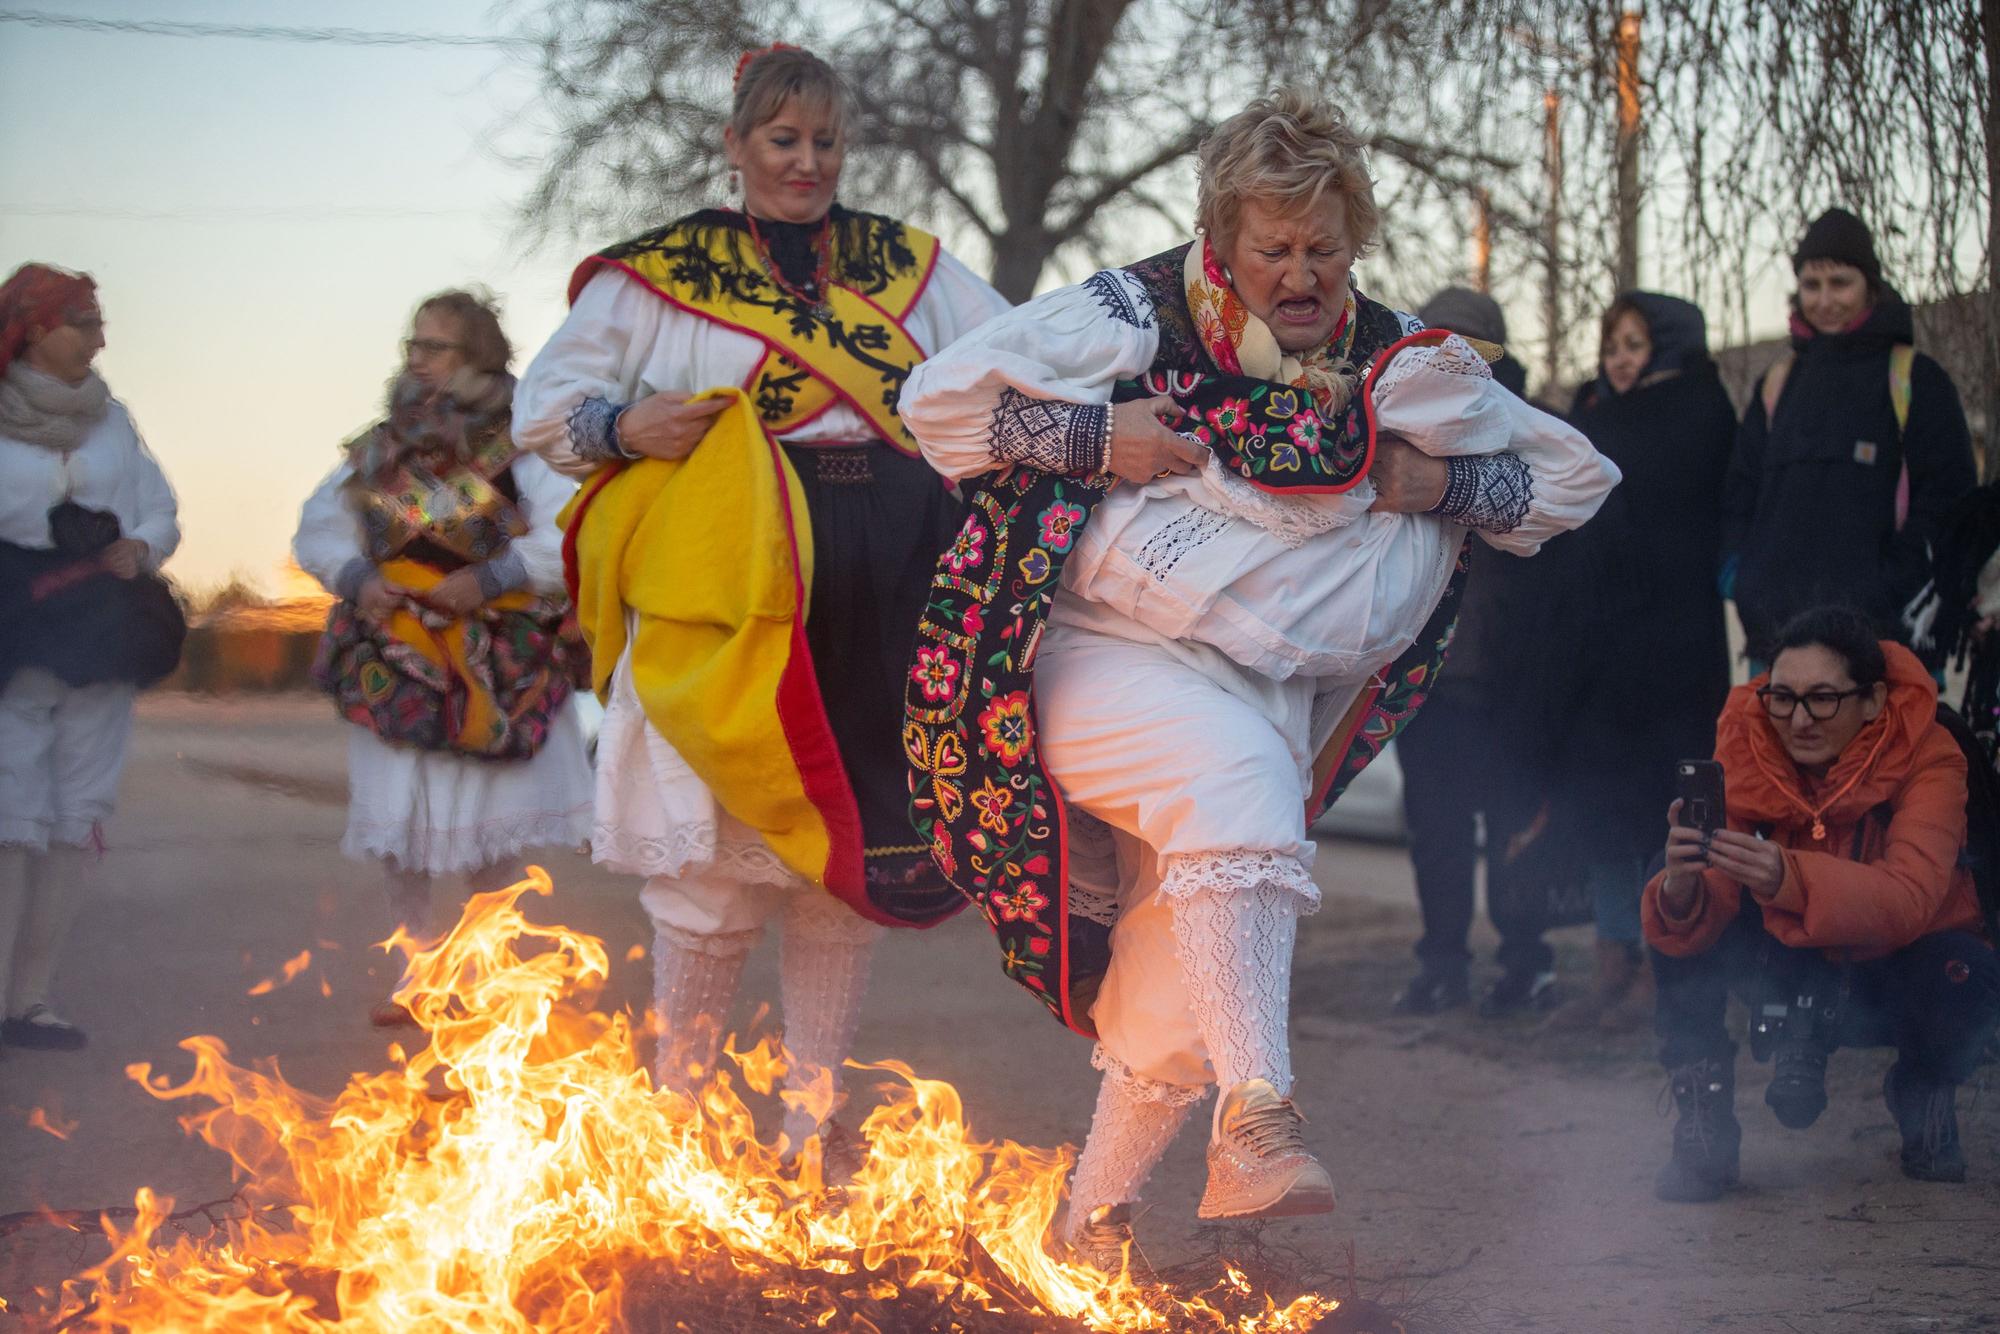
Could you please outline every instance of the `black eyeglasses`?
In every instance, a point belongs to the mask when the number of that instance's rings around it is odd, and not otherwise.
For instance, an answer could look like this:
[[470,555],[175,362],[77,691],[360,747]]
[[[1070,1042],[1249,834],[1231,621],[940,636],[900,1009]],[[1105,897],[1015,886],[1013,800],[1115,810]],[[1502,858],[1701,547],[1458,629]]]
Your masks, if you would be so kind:
[[1837,714],[1846,699],[1867,694],[1872,687],[1856,687],[1845,691],[1817,690],[1800,695],[1788,690],[1767,686],[1759,689],[1757,693],[1769,717],[1778,720],[1788,720],[1792,718],[1798,706],[1803,703],[1810,719],[1817,721],[1829,720]]
[[460,350],[463,345],[458,343],[435,339],[408,338],[403,343],[406,354],[422,353],[427,356],[437,356],[451,351]]

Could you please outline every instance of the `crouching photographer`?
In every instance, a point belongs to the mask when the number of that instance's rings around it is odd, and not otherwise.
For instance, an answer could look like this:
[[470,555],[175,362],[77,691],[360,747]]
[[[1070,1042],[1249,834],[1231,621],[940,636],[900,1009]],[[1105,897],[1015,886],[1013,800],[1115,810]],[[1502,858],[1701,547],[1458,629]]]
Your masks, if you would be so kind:
[[1671,1156],[1655,1182],[1660,1199],[1713,1200],[1737,1180],[1741,1129],[1734,1112],[1734,1046],[1724,1027],[1727,996],[1734,989],[1750,1005],[1752,1053],[1775,1064],[1765,1100],[1783,1125],[1805,1128],[1825,1109],[1828,1053],[1840,1046],[1894,1046],[1898,1055],[1884,1082],[1884,1098],[1902,1137],[1901,1170],[1918,1181],[1962,1181],[1967,1172],[1954,1109],[1957,1086],[1968,1077],[2000,1011],[2000,974],[1966,856],[1968,766],[1959,741],[1939,717],[1935,684],[1910,650],[1878,639],[1866,619],[1844,609],[1804,612],[1782,629],[1769,673],[1733,691],[1719,721],[1716,758],[1722,777],[1721,819],[1706,815],[1693,794],[1672,804],[1664,870],[1646,887],[1641,911],[1658,983],[1656,1026],[1678,1113]]

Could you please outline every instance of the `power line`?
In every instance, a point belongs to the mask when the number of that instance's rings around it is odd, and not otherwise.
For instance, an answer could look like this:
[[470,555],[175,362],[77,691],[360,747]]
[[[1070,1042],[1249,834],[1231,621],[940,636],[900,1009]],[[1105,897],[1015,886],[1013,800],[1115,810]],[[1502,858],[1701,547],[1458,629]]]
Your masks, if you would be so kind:
[[0,206],[0,217],[31,218],[67,218],[121,221],[171,221],[216,222],[248,218],[272,220],[394,220],[432,218],[457,218],[481,216],[486,210],[469,207],[437,209],[399,208],[391,206],[283,205],[203,206],[186,208],[150,209],[57,205]]
[[223,38],[369,46],[490,47],[504,49],[534,49],[538,44],[523,38],[467,34],[399,32],[336,27],[298,27],[163,20],[118,19],[58,14],[32,10],[0,10],[0,23],[100,33],[115,33],[190,38]]

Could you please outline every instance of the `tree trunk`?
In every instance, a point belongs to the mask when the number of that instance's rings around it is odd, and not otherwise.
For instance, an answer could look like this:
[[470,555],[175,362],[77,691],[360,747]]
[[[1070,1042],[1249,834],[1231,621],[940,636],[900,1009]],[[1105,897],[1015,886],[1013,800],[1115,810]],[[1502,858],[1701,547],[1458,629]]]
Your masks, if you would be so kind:
[[1037,282],[1050,253],[1046,235],[1039,226],[1009,226],[995,240],[991,282],[1003,297],[1017,305],[1033,296]]
[[1983,478],[1990,481],[2000,478],[2000,0],[1981,0],[1981,24],[1985,59],[1986,101],[1984,130],[1988,189],[1988,219],[1986,288],[1983,298],[1984,315],[1982,372],[1977,404],[1984,417],[1980,448]]

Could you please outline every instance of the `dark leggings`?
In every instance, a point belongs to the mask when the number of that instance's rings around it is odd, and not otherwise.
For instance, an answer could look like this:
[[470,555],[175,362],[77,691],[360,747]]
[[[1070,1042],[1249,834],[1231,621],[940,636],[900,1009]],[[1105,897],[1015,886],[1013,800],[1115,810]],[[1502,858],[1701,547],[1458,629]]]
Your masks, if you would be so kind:
[[1991,946],[1967,931],[1930,934],[1881,959],[1836,965],[1817,950],[1785,947],[1765,930],[1757,905],[1746,898],[1744,910],[1711,948],[1698,955],[1677,958],[1651,951],[1658,987],[1656,1026],[1662,1063],[1669,1069],[1710,1057],[1732,1061],[1736,1050],[1723,1025],[1727,999],[1732,989],[1754,1008],[1767,996],[1813,995],[1819,1005],[1836,1007],[1828,1035],[1832,1047],[1894,1046],[1909,1073],[1934,1082],[1961,1083],[1970,1075],[2000,1015],[2000,962]]

